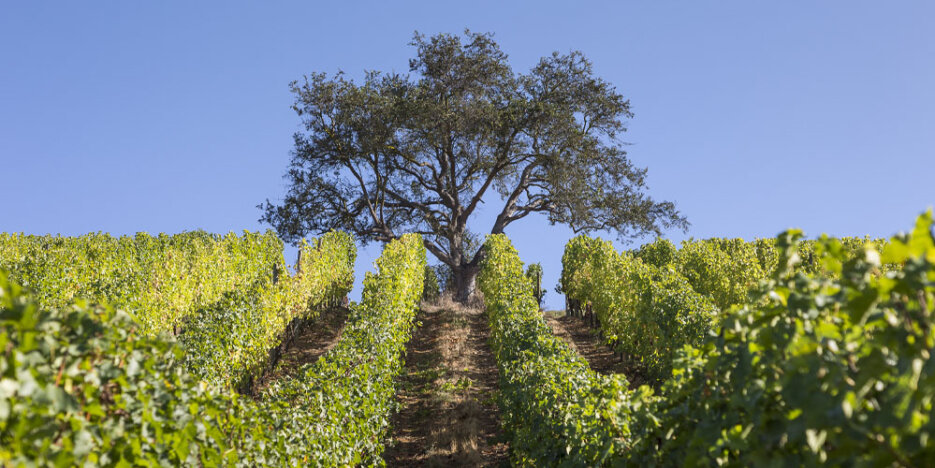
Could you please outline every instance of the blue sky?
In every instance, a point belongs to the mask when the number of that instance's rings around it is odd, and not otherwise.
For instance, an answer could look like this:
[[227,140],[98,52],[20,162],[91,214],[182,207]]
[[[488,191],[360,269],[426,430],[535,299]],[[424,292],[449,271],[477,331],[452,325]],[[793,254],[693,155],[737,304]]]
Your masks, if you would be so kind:
[[[342,70],[356,78],[366,70],[405,72],[413,50],[407,45],[415,29],[427,34],[471,30],[493,32],[516,70],[524,71],[552,51],[582,50],[594,63],[595,71],[630,99],[635,113],[626,135],[632,160],[649,168],[650,193],[658,199],[674,200],[692,224],[688,233],[668,232],[667,238],[766,237],[792,226],[811,234],[887,236],[910,227],[916,214],[935,203],[935,2],[740,2],[150,2],[17,2],[6,2],[0,15],[0,177],[5,195],[0,206],[0,231],[73,235],[97,230],[119,234],[203,229],[216,232],[262,229],[256,204],[285,194],[284,173],[298,122],[287,83],[311,72]],[[528,218],[507,228],[525,261],[542,261],[550,289],[557,280],[563,246],[573,233],[539,218]],[[361,251],[358,278],[379,252],[379,245]],[[493,214],[482,212],[472,220],[475,232],[489,231]],[[552,291],[546,305],[560,307],[563,299]]]

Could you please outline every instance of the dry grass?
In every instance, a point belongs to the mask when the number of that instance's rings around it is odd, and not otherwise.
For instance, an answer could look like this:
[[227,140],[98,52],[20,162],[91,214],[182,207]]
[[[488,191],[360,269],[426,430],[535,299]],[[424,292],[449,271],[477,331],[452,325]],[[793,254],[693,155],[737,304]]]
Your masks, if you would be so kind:
[[452,291],[444,291],[434,303],[423,303],[423,309],[426,307],[436,309],[441,309],[448,310],[456,314],[483,312],[485,306],[483,293],[477,288],[474,293],[469,299],[467,304],[463,304],[455,300]]
[[494,397],[497,384],[496,366],[486,342],[489,335],[484,316],[480,309],[455,302],[450,295],[445,295],[433,304],[423,304],[421,339],[413,342],[429,349],[411,350],[422,359],[407,364],[410,382],[415,382],[403,398],[404,408],[396,422],[397,431],[407,447],[390,449],[387,461],[394,466],[500,466],[506,464],[506,444],[499,442],[500,426]]
[[446,466],[453,464],[464,466],[479,466],[483,464],[483,457],[480,452],[482,419],[485,411],[478,399],[476,381],[470,376],[476,372],[477,352],[469,346],[468,314],[479,314],[477,310],[453,301],[450,296],[444,296],[436,306],[426,306],[427,310],[441,311],[445,319],[441,327],[438,342],[442,366],[448,370],[435,381],[436,392],[434,398],[440,410],[439,417],[430,434],[430,447],[427,453],[428,458],[430,466]]

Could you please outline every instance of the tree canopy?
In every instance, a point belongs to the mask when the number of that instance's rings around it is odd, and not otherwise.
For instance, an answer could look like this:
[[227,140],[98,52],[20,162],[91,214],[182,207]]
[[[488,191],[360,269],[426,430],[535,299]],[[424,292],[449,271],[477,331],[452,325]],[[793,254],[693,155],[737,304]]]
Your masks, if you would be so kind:
[[491,34],[465,32],[464,36],[441,34],[429,37],[416,33],[411,44],[417,52],[409,63],[410,74],[367,72],[362,83],[356,83],[343,74],[314,73],[290,85],[304,130],[294,135],[295,146],[286,178],[291,186],[281,204],[264,203],[261,221],[269,223],[287,240],[294,241],[308,234],[340,229],[354,233],[362,242],[391,240],[411,231],[422,234],[427,249],[454,271],[456,287],[463,293],[472,285],[482,251],[467,258],[463,248],[471,217],[480,203],[498,198],[503,203],[489,233],[502,233],[508,225],[535,212],[547,216],[550,222],[568,225],[576,232],[609,230],[626,239],[689,225],[672,202],[655,200],[646,193],[646,169],[633,165],[620,138],[631,115],[630,104],[610,83],[594,75],[591,62],[580,52],[551,53],[525,74],[515,72]]

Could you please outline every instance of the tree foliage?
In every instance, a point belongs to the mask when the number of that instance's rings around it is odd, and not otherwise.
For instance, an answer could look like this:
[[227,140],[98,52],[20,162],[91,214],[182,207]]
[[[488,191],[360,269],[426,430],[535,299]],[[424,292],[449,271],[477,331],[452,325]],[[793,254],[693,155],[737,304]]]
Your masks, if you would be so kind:
[[466,256],[462,244],[472,215],[480,204],[498,195],[502,202],[489,233],[502,233],[508,225],[533,213],[542,213],[553,223],[567,224],[576,231],[611,230],[626,238],[688,225],[671,202],[657,202],[646,194],[646,170],[630,162],[620,137],[625,130],[625,120],[631,117],[630,103],[608,82],[594,75],[591,62],[580,52],[556,53],[541,59],[528,73],[516,73],[491,35],[466,32],[464,38],[444,33],[428,38],[417,33],[412,42],[417,54],[409,62],[410,75],[369,71],[361,84],[341,74],[314,73],[292,84],[296,110],[305,128],[294,136],[295,146],[287,175],[290,189],[280,204],[265,201],[261,221],[271,224],[285,239],[296,240],[307,234],[339,229],[355,233],[362,241],[387,241],[409,231],[423,234],[426,248],[453,270],[460,289],[476,272],[479,255]]

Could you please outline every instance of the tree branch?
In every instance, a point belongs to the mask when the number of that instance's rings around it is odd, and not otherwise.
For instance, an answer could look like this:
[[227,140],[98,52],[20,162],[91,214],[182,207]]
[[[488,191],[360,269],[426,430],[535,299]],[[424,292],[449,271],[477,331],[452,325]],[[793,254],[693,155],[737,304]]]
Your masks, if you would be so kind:
[[498,234],[503,232],[503,230],[510,221],[509,218],[513,213],[517,200],[526,189],[531,173],[538,165],[535,163],[531,163],[523,169],[517,185],[508,197],[502,210],[498,216],[491,231],[492,234]]

